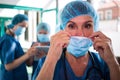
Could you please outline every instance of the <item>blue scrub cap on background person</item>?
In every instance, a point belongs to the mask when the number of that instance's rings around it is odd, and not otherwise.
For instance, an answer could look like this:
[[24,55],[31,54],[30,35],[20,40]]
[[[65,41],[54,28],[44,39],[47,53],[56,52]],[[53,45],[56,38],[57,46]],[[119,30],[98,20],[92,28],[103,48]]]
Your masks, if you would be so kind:
[[40,30],[44,30],[48,32],[49,34],[50,32],[50,26],[46,23],[43,22],[41,23],[37,26],[37,32],[38,34]]
[[92,17],[94,22],[94,30],[97,31],[98,27],[98,20],[99,22],[98,16],[96,12],[92,6],[91,4],[86,1],[73,1],[69,3],[68,3],[63,9],[60,16],[60,21],[62,22],[60,22],[62,26],[62,29],[65,29],[67,22],[71,20],[73,18],[78,16],[87,15]]
[[11,25],[10,23],[7,27],[9,30],[9,28],[13,28],[14,26],[15,25],[22,22],[23,21],[28,21],[28,19],[27,15],[22,14],[19,14],[15,15],[12,19]]

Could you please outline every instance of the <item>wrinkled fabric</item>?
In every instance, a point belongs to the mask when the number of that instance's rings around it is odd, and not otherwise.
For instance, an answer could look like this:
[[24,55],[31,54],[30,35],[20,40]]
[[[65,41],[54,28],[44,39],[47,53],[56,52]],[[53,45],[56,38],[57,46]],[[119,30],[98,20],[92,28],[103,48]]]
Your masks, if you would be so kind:
[[23,63],[21,65],[14,69],[10,71],[7,71],[5,68],[5,64],[11,63],[12,62],[16,59],[24,55],[23,49],[22,48],[20,44],[16,39],[11,36],[7,34],[5,34],[3,35],[5,36],[1,37],[0,42],[0,57],[1,61],[0,70],[0,80],[28,80],[28,76],[27,72],[26,65],[27,64]]
[[[69,80],[86,80],[87,73],[88,73],[90,69],[93,65],[92,64],[92,59],[90,56],[88,64],[84,73],[82,76],[76,76],[73,71],[68,61],[66,60],[68,59],[63,59],[64,56],[62,54],[62,56],[57,63],[55,67],[53,78],[53,80],[67,80],[68,79]],[[101,58],[99,55],[100,54],[94,53],[91,54],[93,55],[95,62],[95,66],[101,70],[101,75],[104,76],[105,78],[104,80],[110,80],[110,76],[109,69],[107,65]],[[38,75],[44,63],[45,59],[45,57],[44,57],[40,59],[38,64],[37,69],[36,69],[34,74],[32,80],[36,80],[36,78]],[[90,73],[90,75],[88,75],[88,79],[91,80],[103,80],[98,76],[100,76],[100,74],[97,72],[96,74],[96,68],[95,70],[93,69]],[[66,71],[65,70],[65,66],[66,66]],[[65,76],[65,72],[66,72],[66,74]],[[64,64],[65,61],[65,65]],[[67,79],[66,79],[66,78],[67,76]]]
[[26,28],[25,28],[21,26],[20,26],[14,31],[15,35],[17,35],[18,36],[25,32]]
[[70,40],[70,42],[67,47],[67,51],[71,54],[76,57],[84,56],[87,52],[90,47],[91,47],[93,43],[92,40],[86,37],[84,37],[72,36]]
[[43,43],[44,42],[49,42],[49,36],[46,34],[39,34],[37,35],[38,41]]

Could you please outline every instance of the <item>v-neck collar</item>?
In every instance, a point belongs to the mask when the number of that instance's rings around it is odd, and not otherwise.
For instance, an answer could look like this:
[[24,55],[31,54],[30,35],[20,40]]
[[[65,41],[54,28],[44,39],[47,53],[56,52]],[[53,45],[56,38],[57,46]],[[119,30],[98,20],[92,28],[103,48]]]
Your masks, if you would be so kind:
[[65,57],[65,61],[66,71],[67,74],[73,75],[73,76],[75,79],[79,79],[84,80],[87,74],[88,70],[92,65],[92,61],[90,56],[89,59],[88,64],[84,73],[83,76],[79,76],[79,77],[75,75],[69,63],[68,62],[68,61]]

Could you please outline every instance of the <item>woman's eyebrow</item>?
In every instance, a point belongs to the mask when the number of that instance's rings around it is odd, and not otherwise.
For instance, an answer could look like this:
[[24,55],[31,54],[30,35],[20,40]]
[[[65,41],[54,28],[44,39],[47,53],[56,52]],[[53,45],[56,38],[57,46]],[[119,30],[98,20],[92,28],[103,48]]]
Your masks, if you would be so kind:
[[93,23],[93,21],[91,20],[84,22],[84,24],[91,22]]
[[[93,23],[93,21],[91,20],[87,20],[89,21],[85,21],[82,26],[83,26],[88,23]],[[76,23],[72,21],[68,21],[68,23],[71,23],[76,25]]]
[[71,23],[76,24],[76,23],[72,21],[68,21],[68,23]]
[[[86,23],[93,22],[92,20],[88,20],[90,21],[85,21],[84,24]],[[72,23],[76,24],[76,23],[72,21],[68,21],[69,24],[69,22]]]

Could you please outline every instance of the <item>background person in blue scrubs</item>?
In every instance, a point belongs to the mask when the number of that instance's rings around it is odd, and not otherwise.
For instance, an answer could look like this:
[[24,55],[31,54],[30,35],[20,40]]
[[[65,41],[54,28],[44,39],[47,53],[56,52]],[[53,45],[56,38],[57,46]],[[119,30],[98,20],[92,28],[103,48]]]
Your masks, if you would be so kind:
[[[35,45],[40,46],[49,46],[50,44],[49,39],[50,29],[50,25],[44,22],[40,23],[37,27],[37,42],[33,42],[32,46],[37,46]],[[33,69],[32,74],[33,75],[35,71],[35,70],[37,67],[38,61],[41,57],[46,56],[47,53],[43,51],[39,51],[39,53],[35,56],[31,58],[31,65]]]
[[[47,55],[46,58],[47,59],[43,58],[39,60],[38,66],[35,73],[33,77],[33,80],[119,80],[120,78],[120,68],[118,63],[114,55],[113,49],[112,48],[112,44],[110,38],[109,38],[101,32],[99,31],[97,31],[97,23],[98,25],[97,18],[98,20],[97,15],[95,11],[92,6],[88,2],[84,1],[77,1],[79,0],[68,3],[63,9],[60,16],[61,20],[61,24],[62,30],[57,33],[51,37],[50,43],[50,47]],[[92,46],[93,44],[94,49],[100,53],[94,53],[89,51],[89,47]]]
[[18,40],[15,39],[15,36],[18,36],[25,32],[26,29],[28,25],[28,17],[26,15],[20,14],[18,14],[14,16],[12,20],[12,22],[9,26],[8,24],[8,28],[5,34],[3,34],[5,35],[1,37],[0,42],[0,57],[1,61],[0,74],[0,80],[28,80],[28,76],[26,68],[26,61],[33,56],[34,56],[37,50],[33,47],[32,47],[24,54],[23,50]]

